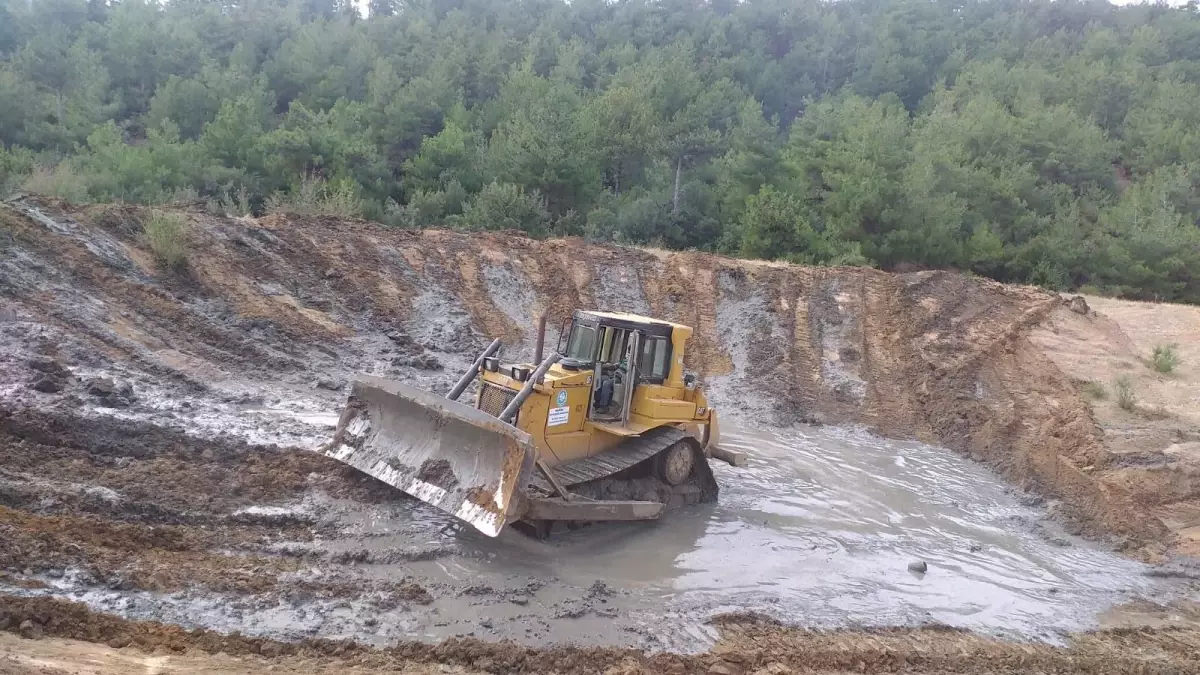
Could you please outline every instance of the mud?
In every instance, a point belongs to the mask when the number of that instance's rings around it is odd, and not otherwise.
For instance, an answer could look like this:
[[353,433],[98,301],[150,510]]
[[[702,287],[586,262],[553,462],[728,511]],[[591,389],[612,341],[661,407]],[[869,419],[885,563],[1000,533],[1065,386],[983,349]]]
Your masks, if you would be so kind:
[[[714,614],[743,611],[809,627],[946,625],[1062,647],[1028,647],[1049,667],[1069,673],[1079,643],[1109,655],[1115,637],[1090,643],[1072,635],[1102,625],[1112,607],[1137,601],[1167,608],[1196,599],[1196,579],[1116,555],[1110,546],[1160,561],[1170,554],[1170,527],[1134,485],[1096,481],[1090,467],[1116,464],[1076,387],[1027,336],[1064,304],[1052,295],[938,273],[893,276],[865,270],[820,270],[522,238],[391,231],[356,222],[224,219],[186,212],[196,244],[185,275],[159,273],[137,239],[142,211],[124,206],[69,210],[59,204],[26,200],[0,207],[0,224],[13,242],[0,251],[0,588],[6,606],[57,608],[55,597],[182,636],[196,628],[277,646],[328,638],[375,664],[394,664],[399,656],[366,648],[403,642],[399,654],[497,672],[527,666],[563,672],[759,669],[801,661],[665,655],[663,650],[696,654],[718,643]],[[574,307],[645,311],[697,327],[687,366],[700,372],[723,419],[725,442],[751,456],[748,468],[716,467],[720,502],[687,508],[661,523],[592,527],[543,543],[509,532],[494,540],[310,450],[329,438],[353,375],[365,371],[442,393],[493,336],[506,339],[506,358],[531,358],[536,317],[549,309],[548,345]],[[823,655],[888,634],[798,634],[776,626],[753,637],[781,655],[794,647],[817,667],[863,669]],[[957,634],[950,644],[1004,673],[1018,653],[984,638]],[[896,652],[871,646],[856,652],[863,663],[895,664]],[[421,473],[434,484],[455,479],[432,462]],[[598,649],[599,659],[551,647],[563,642]],[[103,641],[100,633],[50,629],[50,635]],[[1176,480],[1171,505],[1186,504],[1192,492]],[[897,632],[911,646],[942,633]],[[1137,471],[1169,471],[1176,463],[1134,464]],[[523,646],[489,647],[475,640],[512,639]],[[972,661],[931,660],[930,672]],[[883,440],[869,431],[930,442]],[[796,426],[803,421],[859,428]],[[446,657],[461,646],[472,658]]]
[[[1157,569],[1125,559],[1063,532],[1043,509],[1025,506],[982,468],[947,451],[833,428],[747,433],[726,429],[725,444],[752,453],[747,468],[714,467],[723,490],[718,504],[688,507],[657,524],[595,526],[540,543],[511,530],[490,540],[444,515],[313,452],[256,448],[229,439],[202,441],[177,431],[29,412],[0,418],[0,531],[0,563],[8,573],[0,587],[17,595],[68,597],[122,616],[247,635],[293,639],[323,636],[383,645],[398,639],[507,638],[530,644],[626,645],[691,652],[711,646],[718,633],[706,622],[715,613],[737,609],[813,626],[946,624],[1011,637],[1061,643],[1069,632],[1095,628],[1107,608],[1136,598],[1165,602],[1186,595],[1190,580],[1153,574]],[[906,567],[913,558],[928,561],[928,573],[913,576]]]
[[[1200,640],[1193,634],[1176,630],[1143,631],[1115,630],[1074,636],[1069,646],[1060,648],[1004,643],[944,628],[825,632],[790,629],[748,615],[730,616],[718,620],[723,638],[712,650],[698,655],[655,654],[615,648],[530,648],[508,643],[492,643],[466,638],[436,644],[404,642],[380,650],[351,642],[313,639],[289,643],[181,628],[150,622],[133,622],[90,612],[81,605],[55,600],[25,600],[0,596],[0,629],[11,629],[13,622],[36,624],[46,636],[11,659],[17,673],[40,672],[22,663],[22,654],[32,652],[42,657],[38,665],[80,665],[82,655],[90,666],[101,664],[105,672],[155,672],[169,667],[171,672],[344,672],[348,670],[422,672],[552,673],[706,673],[725,674],[813,672],[1022,673],[1028,672],[1185,674],[1199,667]],[[63,638],[105,644],[120,654],[94,647],[83,651]],[[0,638],[0,644],[10,648],[12,641]]]

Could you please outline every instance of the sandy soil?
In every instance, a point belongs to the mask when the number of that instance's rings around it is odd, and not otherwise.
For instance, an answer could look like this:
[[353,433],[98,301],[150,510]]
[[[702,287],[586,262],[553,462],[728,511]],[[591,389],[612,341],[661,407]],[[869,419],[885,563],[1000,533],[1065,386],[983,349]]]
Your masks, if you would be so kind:
[[[819,634],[761,625],[728,628],[716,651],[693,656],[603,647],[518,646],[474,641],[515,634],[539,646],[569,633],[605,644],[656,646],[654,625],[629,626],[606,587],[517,575],[486,588],[461,575],[457,560],[489,557],[386,487],[307,451],[326,438],[349,379],[358,371],[391,377],[443,392],[491,337],[505,338],[508,359],[529,358],[536,316],[548,309],[553,328],[575,308],[634,309],[697,327],[687,366],[701,372],[722,414],[750,425],[783,426],[804,422],[863,425],[882,434],[951,448],[992,468],[1069,528],[1146,560],[1165,561],[1175,552],[1197,553],[1195,472],[1197,352],[1195,313],[1092,300],[1098,315],[1075,315],[1057,295],[939,272],[893,275],[862,269],[818,269],[512,236],[387,230],[370,224],[319,219],[227,219],[187,210],[191,254],[185,272],[160,272],[138,237],[145,211],[129,206],[70,207],[25,198],[0,207],[0,583],[7,630],[19,632],[26,615],[52,637],[118,645],[94,658],[123,658],[131,648],[262,657],[284,668],[411,667],[434,663],[493,672],[787,672],[798,669],[946,672],[1107,671],[1196,672],[1180,644],[1194,649],[1196,633],[1180,628],[1076,635],[1067,648],[1007,644],[956,632],[920,630]],[[222,605],[275,639],[232,637],[179,629],[219,595]],[[1143,404],[1132,412],[1082,395],[1084,381],[1107,381],[1116,371],[1132,373]],[[1178,340],[1185,365],[1168,379],[1141,364],[1150,345]],[[55,603],[47,596],[69,594],[111,614],[165,622],[140,624]],[[458,570],[458,579],[435,586],[406,572],[420,565]],[[413,633],[461,640],[373,649]],[[1172,560],[1162,573],[1195,582],[1194,564]],[[320,637],[350,637],[359,642],[321,643]],[[19,668],[44,667],[20,655]],[[147,593],[163,601],[146,610]]]
[[[1132,493],[1138,502],[1171,530],[1175,550],[1193,556],[1200,555],[1200,308],[1087,297],[1091,311],[1083,315],[1060,306],[1030,337],[1079,388],[1081,396],[1088,401],[1108,454],[1083,468],[1103,485]],[[1152,350],[1159,345],[1176,345],[1181,364],[1169,374],[1159,373],[1151,365]],[[1131,406],[1119,406],[1115,382],[1120,378],[1128,378],[1137,401]]]

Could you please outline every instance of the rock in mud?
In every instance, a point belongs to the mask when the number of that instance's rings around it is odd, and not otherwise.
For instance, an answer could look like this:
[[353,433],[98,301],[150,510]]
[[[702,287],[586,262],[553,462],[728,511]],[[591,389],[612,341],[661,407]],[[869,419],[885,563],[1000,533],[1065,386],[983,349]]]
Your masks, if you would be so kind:
[[87,392],[93,396],[104,397],[112,395],[116,393],[116,386],[113,380],[109,378],[94,378],[87,383]]
[[391,363],[395,366],[408,366],[422,370],[441,370],[445,367],[436,357],[430,354],[419,354],[414,356],[402,356],[394,358]]
[[336,381],[328,379],[319,379],[314,382],[313,387],[333,391],[340,391],[342,388],[341,384]]
[[41,625],[31,620],[27,619],[20,624],[19,631],[21,637],[27,639],[40,639],[43,634]]
[[30,368],[50,376],[60,379],[64,379],[70,376],[70,370],[64,366],[61,362],[56,359],[46,356],[39,356],[31,359],[27,362]]
[[1042,496],[1034,494],[1028,494],[1021,497],[1019,501],[1023,506],[1032,507],[1039,507],[1045,504],[1045,500]]
[[61,392],[64,387],[65,383],[63,379],[57,378],[49,375],[39,378],[30,385],[30,388],[41,393],[56,393]]
[[406,331],[392,328],[385,331],[383,335],[395,343],[402,346],[412,344],[412,338]]
[[914,561],[909,563],[907,567],[909,571],[922,574],[926,573],[928,568],[927,563],[923,561]]
[[98,404],[104,407],[117,408],[128,407],[135,398],[132,385],[128,383],[117,384],[110,378],[93,378],[87,382],[86,388],[87,393],[99,399]]
[[1084,316],[1090,315],[1090,307],[1082,296],[1075,296],[1068,302],[1068,307],[1071,311]]

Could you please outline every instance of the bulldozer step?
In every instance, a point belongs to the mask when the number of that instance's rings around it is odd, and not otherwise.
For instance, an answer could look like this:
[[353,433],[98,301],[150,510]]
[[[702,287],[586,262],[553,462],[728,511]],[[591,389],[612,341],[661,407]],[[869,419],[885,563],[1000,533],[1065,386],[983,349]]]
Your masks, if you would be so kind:
[[602,501],[587,499],[576,495],[570,502],[559,498],[530,499],[525,518],[529,520],[570,521],[588,522],[653,520],[659,518],[667,506],[663,503],[648,501]]

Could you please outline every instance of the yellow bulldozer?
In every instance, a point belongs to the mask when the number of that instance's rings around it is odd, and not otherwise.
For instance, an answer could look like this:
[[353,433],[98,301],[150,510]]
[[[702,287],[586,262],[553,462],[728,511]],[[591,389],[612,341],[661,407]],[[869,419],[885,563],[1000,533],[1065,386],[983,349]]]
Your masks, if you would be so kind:
[[[541,539],[558,529],[588,522],[650,520],[677,506],[715,501],[719,491],[708,462],[710,456],[740,466],[742,456],[720,449],[717,419],[694,375],[684,371],[685,345],[693,330],[688,326],[626,313],[575,311],[561,331],[558,349],[542,359],[543,316],[533,363],[501,364],[496,354],[502,343],[495,339],[444,398],[393,380],[370,376],[357,377],[332,439],[321,451],[452,515],[494,538],[510,523]],[[477,382],[474,407],[457,401],[472,382]]]

